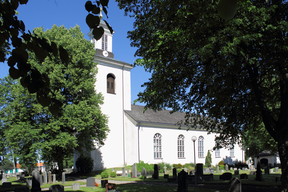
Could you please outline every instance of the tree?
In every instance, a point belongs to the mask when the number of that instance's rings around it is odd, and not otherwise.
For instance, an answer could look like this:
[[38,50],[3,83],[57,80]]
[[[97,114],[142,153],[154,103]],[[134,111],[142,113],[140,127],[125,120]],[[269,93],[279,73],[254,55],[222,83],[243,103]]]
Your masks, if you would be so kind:
[[205,164],[207,167],[211,167],[212,161],[212,159],[210,151],[208,149],[207,156],[205,158]]
[[[33,35],[55,42],[57,46],[63,46],[71,56],[71,62],[67,63],[62,63],[58,57],[51,56],[47,58],[39,65],[37,57],[34,52],[29,52],[29,57],[28,62],[34,67],[38,69],[39,73],[49,75],[51,87],[50,91],[44,92],[40,91],[36,94],[32,95],[24,88],[26,79],[18,81],[10,86],[6,85],[6,92],[2,92],[2,98],[8,97],[7,90],[11,94],[16,94],[15,90],[19,90],[20,95],[15,95],[11,100],[7,100],[6,107],[2,108],[4,119],[5,129],[5,138],[12,141],[11,144],[15,143],[14,147],[21,146],[18,139],[12,140],[18,136],[22,135],[24,141],[29,143],[22,148],[29,150],[35,145],[35,150],[40,150],[42,159],[48,162],[58,162],[59,170],[63,170],[63,159],[71,157],[75,150],[82,151],[83,148],[87,151],[92,150],[94,144],[103,145],[108,131],[107,122],[107,118],[101,113],[100,106],[103,102],[102,95],[98,93],[94,90],[95,76],[97,71],[95,62],[93,62],[94,51],[93,46],[88,40],[84,39],[83,34],[78,26],[68,30],[62,26],[58,28],[55,24],[50,30],[43,31],[43,28],[35,28]],[[62,110],[59,115],[52,115],[51,110],[51,106],[48,110],[49,102],[49,94],[53,94],[56,99],[63,103]],[[35,136],[35,142],[30,138]],[[11,121],[11,115],[15,121]],[[46,97],[42,101],[41,97]],[[10,121],[12,126],[8,126]],[[53,110],[57,110],[56,106]]]
[[119,6],[132,16],[135,16],[134,30],[127,33],[132,42],[131,45],[139,48],[134,55],[140,58],[134,64],[144,67],[147,71],[152,72],[152,76],[148,82],[144,83],[145,90],[139,94],[139,101],[144,102],[147,108],[158,110],[165,108],[170,108],[174,111],[181,111],[186,113],[186,121],[181,123],[191,126],[201,125],[208,131],[219,132],[219,138],[222,142],[223,147],[230,146],[237,142],[241,142],[241,135],[252,128],[257,130],[262,122],[266,130],[276,142],[281,162],[282,174],[282,189],[287,192],[288,174],[288,104],[287,100],[288,96],[287,38],[287,1],[273,1],[268,4],[258,0],[239,3],[238,12],[234,19],[225,21],[217,16],[217,2],[205,1],[186,1],[185,3],[171,0],[165,1],[135,1],[117,0]]
[[[38,60],[38,64],[40,64],[48,57],[52,55],[59,58],[62,62],[68,64],[70,62],[71,55],[61,46],[57,47],[54,41],[47,41],[47,39],[41,37],[33,36],[30,31],[25,33],[25,26],[24,22],[18,19],[16,13],[19,5],[27,4],[29,0],[0,0],[0,62],[6,62],[10,66],[9,73],[13,79],[17,79],[21,78],[22,80],[26,79],[26,86],[31,94],[32,93],[47,91],[50,92],[49,75],[39,73],[38,69],[27,63],[28,59],[28,51],[34,52]],[[95,39],[99,40],[104,32],[104,28],[99,27],[100,21],[100,5],[107,16],[107,9],[109,0],[95,1],[93,5],[91,1],[86,1],[85,8],[89,13],[86,18],[86,22],[92,31],[93,30],[92,34],[94,35]],[[39,97],[40,100],[46,99],[53,113],[61,111],[62,103],[52,95],[48,97]],[[104,20],[108,27],[111,33],[113,33],[112,27]],[[7,59],[8,54],[12,55]],[[27,80],[27,76],[29,76],[29,81]]]

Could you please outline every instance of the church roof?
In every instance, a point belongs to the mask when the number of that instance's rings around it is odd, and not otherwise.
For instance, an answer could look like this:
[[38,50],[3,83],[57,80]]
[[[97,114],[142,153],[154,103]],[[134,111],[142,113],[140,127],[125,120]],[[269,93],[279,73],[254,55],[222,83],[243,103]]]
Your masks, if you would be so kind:
[[169,110],[164,110],[158,111],[156,112],[151,109],[147,109],[143,114],[144,106],[135,105],[131,105],[131,111],[125,110],[126,114],[127,114],[133,119],[137,122],[142,123],[153,123],[166,124],[175,125],[181,121],[182,119],[184,122],[185,117],[185,113],[177,112],[170,114],[171,111]]

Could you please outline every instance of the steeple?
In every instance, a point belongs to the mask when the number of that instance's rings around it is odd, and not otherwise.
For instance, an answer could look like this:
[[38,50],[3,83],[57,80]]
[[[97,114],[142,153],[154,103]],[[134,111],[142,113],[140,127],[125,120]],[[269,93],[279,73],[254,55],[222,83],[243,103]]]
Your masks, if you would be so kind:
[[102,9],[100,9],[100,13],[99,15],[100,19],[100,23],[99,27],[103,27],[104,31],[104,33],[102,37],[97,42],[94,38],[92,32],[93,28],[88,34],[88,35],[90,38],[91,43],[95,44],[94,45],[94,49],[96,49],[96,55],[105,57],[114,58],[114,55],[112,51],[112,40],[113,34],[111,34],[106,24],[102,19],[103,18],[102,13]]

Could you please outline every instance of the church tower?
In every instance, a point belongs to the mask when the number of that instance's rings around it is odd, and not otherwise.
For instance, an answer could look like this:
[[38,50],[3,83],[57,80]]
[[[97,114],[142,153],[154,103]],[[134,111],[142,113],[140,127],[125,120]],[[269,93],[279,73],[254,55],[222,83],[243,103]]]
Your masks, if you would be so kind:
[[96,51],[94,58],[94,62],[97,62],[98,71],[96,77],[95,90],[103,95],[104,99],[104,103],[101,107],[102,113],[108,117],[108,126],[110,130],[105,141],[105,145],[100,148],[97,145],[95,150],[90,153],[94,161],[94,166],[93,170],[99,170],[112,167],[123,167],[125,164],[125,145],[124,110],[131,110],[131,88],[130,71],[133,67],[133,65],[114,59],[114,55],[112,49],[112,37],[113,37],[105,23],[101,20],[100,24],[104,29],[104,33],[101,39],[97,41],[93,38],[91,31],[88,34],[93,44]]

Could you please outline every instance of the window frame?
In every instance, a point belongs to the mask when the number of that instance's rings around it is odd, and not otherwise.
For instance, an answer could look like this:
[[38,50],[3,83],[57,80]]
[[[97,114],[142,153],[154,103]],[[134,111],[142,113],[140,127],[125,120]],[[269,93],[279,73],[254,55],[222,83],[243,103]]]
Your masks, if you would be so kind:
[[204,137],[203,136],[199,136],[198,139],[198,158],[204,158]]
[[177,155],[178,159],[184,159],[185,157],[185,148],[184,144],[185,146],[184,139],[185,139],[184,135],[180,134],[177,138]]
[[153,141],[153,145],[154,159],[162,159],[162,135],[160,133],[156,133],[155,135],[154,133]]
[[113,74],[109,73],[107,76],[106,81],[107,79],[106,83],[107,81],[106,85],[107,93],[111,94],[115,94],[115,76]]

